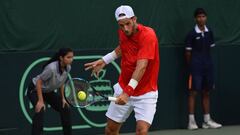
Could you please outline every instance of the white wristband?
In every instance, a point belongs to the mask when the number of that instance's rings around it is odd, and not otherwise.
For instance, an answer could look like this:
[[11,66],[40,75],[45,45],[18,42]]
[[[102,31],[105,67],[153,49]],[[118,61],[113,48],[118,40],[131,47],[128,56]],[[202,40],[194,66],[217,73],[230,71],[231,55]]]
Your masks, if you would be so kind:
[[108,64],[113,61],[117,58],[117,55],[115,51],[113,51],[104,56],[102,58],[105,63]]
[[130,86],[134,89],[137,87],[138,83],[138,81],[134,79],[131,79],[128,84]]

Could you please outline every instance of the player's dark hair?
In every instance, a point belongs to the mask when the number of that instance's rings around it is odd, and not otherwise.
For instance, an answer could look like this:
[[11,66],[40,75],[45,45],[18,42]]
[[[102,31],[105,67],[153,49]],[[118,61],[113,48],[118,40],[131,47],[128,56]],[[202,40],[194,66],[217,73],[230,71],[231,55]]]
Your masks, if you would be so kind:
[[60,48],[57,53],[54,54],[50,59],[51,60],[49,60],[43,65],[43,69],[49,64],[52,62],[56,61],[60,61],[60,56],[64,57],[66,55],[70,52],[72,52],[74,51],[70,48]]
[[206,11],[202,8],[198,8],[196,9],[195,10],[194,15],[195,19],[198,15],[203,14],[206,16],[207,16],[207,15]]

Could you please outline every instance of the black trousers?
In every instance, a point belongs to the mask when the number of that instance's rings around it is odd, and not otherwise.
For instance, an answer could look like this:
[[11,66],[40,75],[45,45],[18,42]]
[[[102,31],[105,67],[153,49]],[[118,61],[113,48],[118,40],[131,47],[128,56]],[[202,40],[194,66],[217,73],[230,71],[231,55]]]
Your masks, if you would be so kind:
[[[62,99],[59,94],[58,94],[54,92],[49,92],[51,93],[43,93],[43,98],[46,103],[50,104],[53,109],[60,113],[62,128],[63,126],[63,131],[64,135],[72,135],[71,118],[70,109],[68,106],[62,107]],[[40,112],[35,112],[35,113],[32,119],[32,129],[31,134],[34,135],[42,135],[43,133],[43,127],[44,113],[44,109],[42,108]],[[36,90],[32,90],[36,87],[31,83],[28,88],[28,90],[27,95],[34,107],[35,107],[38,101],[37,91]]]

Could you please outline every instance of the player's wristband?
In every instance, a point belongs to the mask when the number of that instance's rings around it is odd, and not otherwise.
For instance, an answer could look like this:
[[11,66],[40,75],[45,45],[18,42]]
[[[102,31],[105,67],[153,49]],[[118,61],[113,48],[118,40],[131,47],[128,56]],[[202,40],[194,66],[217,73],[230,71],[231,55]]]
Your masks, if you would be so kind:
[[102,58],[105,63],[108,64],[113,61],[117,58],[117,55],[115,51],[113,51],[104,56]]
[[134,79],[131,79],[128,84],[130,86],[134,89],[137,87],[138,83],[138,81]]
[[137,86],[138,85],[138,81],[134,80],[136,79],[131,79],[128,84],[124,89],[124,92],[128,94],[128,96],[132,96],[134,92],[134,90]]
[[134,90],[131,86],[127,85],[123,90],[128,96],[132,96],[134,92]]

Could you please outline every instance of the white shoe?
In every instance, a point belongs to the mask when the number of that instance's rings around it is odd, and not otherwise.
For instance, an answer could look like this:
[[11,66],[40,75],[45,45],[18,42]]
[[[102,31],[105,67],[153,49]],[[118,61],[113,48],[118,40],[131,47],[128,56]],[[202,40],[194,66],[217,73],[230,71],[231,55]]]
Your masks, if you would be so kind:
[[197,130],[198,128],[198,127],[195,121],[189,121],[188,125],[188,129],[191,130]]
[[202,128],[207,129],[209,128],[214,129],[220,128],[223,126],[221,124],[217,123],[210,119],[208,122],[204,122],[202,125]]

